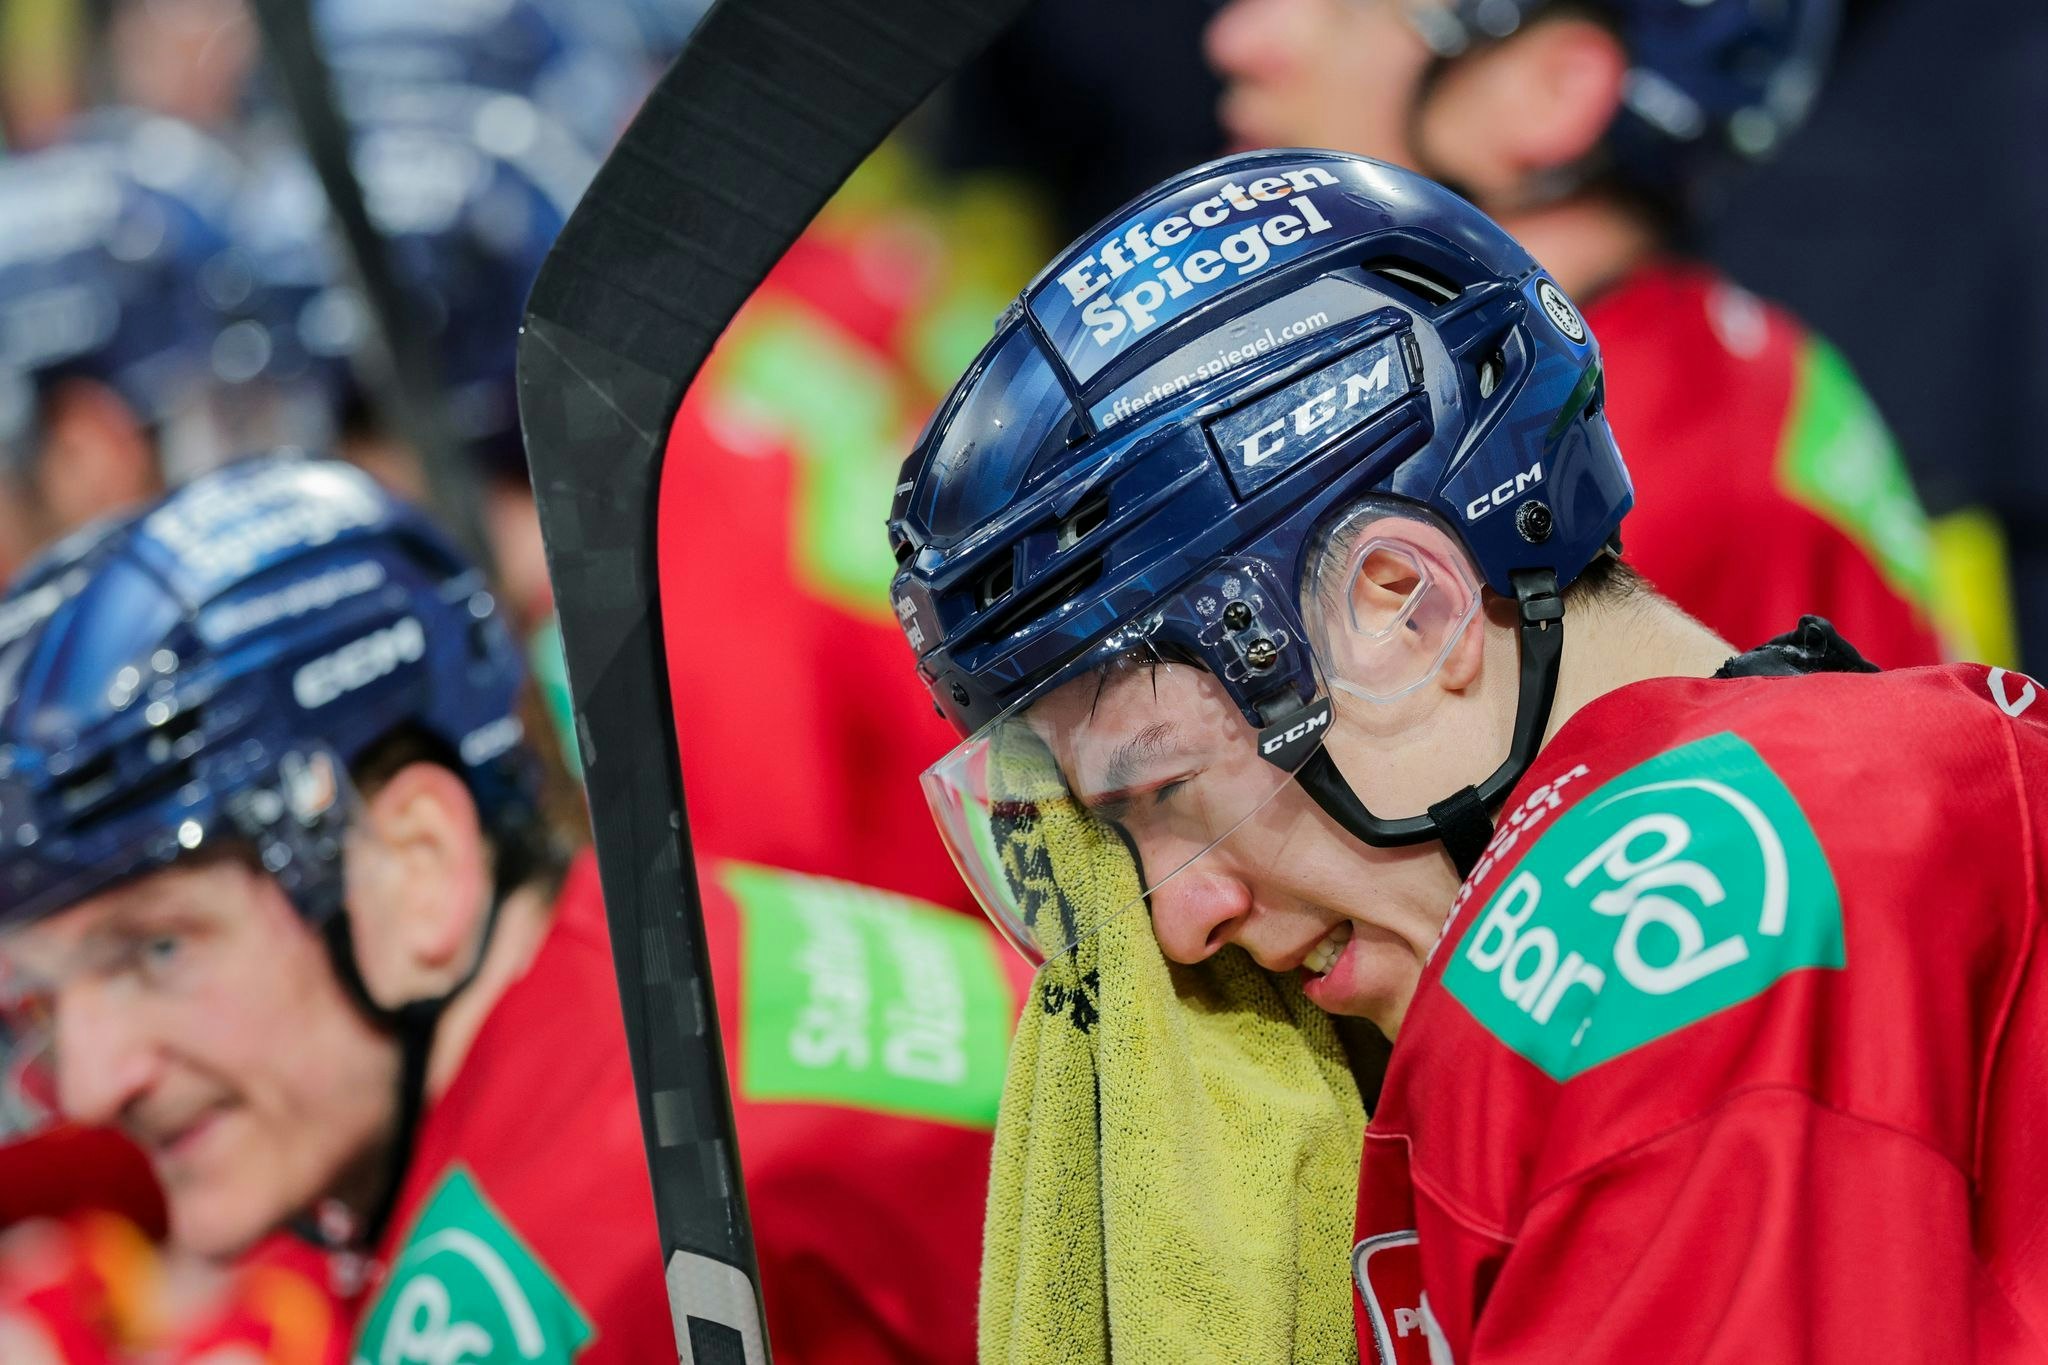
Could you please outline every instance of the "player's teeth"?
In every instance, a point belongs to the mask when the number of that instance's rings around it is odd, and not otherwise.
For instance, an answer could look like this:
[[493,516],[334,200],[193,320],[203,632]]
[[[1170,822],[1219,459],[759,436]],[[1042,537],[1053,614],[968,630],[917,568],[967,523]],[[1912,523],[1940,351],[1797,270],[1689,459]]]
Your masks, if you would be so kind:
[[1312,973],[1319,975],[1326,973],[1334,964],[1346,943],[1350,940],[1352,931],[1350,923],[1346,921],[1341,923],[1304,958],[1303,966]]

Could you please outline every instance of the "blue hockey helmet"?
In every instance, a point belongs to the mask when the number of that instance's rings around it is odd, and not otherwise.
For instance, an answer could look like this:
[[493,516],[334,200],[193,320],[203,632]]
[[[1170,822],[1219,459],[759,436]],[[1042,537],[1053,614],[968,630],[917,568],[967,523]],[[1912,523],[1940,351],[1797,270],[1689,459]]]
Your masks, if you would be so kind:
[[309,922],[324,923],[340,908],[348,768],[384,739],[413,734],[443,751],[466,779],[487,830],[512,838],[535,822],[536,777],[516,710],[523,663],[481,577],[424,517],[347,464],[270,456],[237,463],[193,481],[141,513],[81,531],[44,554],[0,599],[0,930],[49,915],[92,893],[226,839],[249,845]]
[[[524,478],[525,462],[518,431],[514,371],[518,333],[530,283],[596,167],[591,154],[531,103],[515,95],[470,87],[436,86],[397,91],[353,127],[352,159],[370,217],[382,236],[394,275],[412,298],[435,343],[451,426],[469,451],[492,471]],[[265,157],[244,216],[270,313],[288,334],[279,351],[303,353],[315,364],[360,357],[369,314],[343,267],[344,248],[329,226],[324,194],[309,164],[292,152]]]
[[[1804,121],[1825,75],[1836,36],[1842,0],[1596,0],[1575,6],[1609,18],[1630,60],[1621,111],[1606,138],[1615,169],[1631,182],[1668,193],[1721,163],[1764,158]],[[1510,35],[1560,0],[1409,0],[1405,10],[1432,50],[1445,59]]]
[[[18,469],[38,450],[40,400],[49,384],[73,375],[104,382],[122,397],[145,427],[203,414],[210,423],[165,433],[165,458],[179,474],[243,452],[224,448],[238,436],[221,418],[268,369],[268,358],[247,329],[251,277],[228,224],[241,181],[241,162],[198,130],[168,118],[110,109],[87,119],[68,142],[0,164],[0,447]],[[188,434],[201,449],[183,450],[178,436]]]
[[[1221,841],[1295,778],[1342,824],[1375,845],[1443,839],[1461,859],[1485,843],[1485,815],[1533,760],[1555,687],[1564,588],[1613,543],[1633,493],[1605,419],[1599,348],[1572,303],[1520,246],[1471,205],[1420,175],[1359,157],[1295,150],[1258,152],[1207,164],[1154,189],[1086,234],[1029,286],[934,418],[903,468],[890,528],[900,566],[892,601],[939,709],[968,739],[926,775],[927,791],[954,857],[990,912],[1029,954],[1044,957],[1071,944],[1074,923],[1047,924],[1010,834],[1043,818],[1050,792],[1097,813],[1122,807],[1155,757],[1185,773],[1230,773],[1186,799],[1200,815],[1166,854],[1139,845],[1146,893]],[[1374,548],[1356,543],[1362,506],[1437,521],[1469,554],[1465,592],[1435,592],[1421,565],[1397,628],[1457,599],[1467,614],[1436,629],[1446,639],[1468,626],[1481,584],[1520,604],[1523,683],[1512,754],[1484,784],[1423,813],[1368,810],[1320,749],[1337,700],[1387,701],[1425,679],[1386,676],[1374,638],[1330,626],[1304,604]],[[1151,721],[1101,750],[1120,686],[1133,675]]]
[[511,94],[530,101],[574,132],[593,153],[609,146],[652,80],[638,23],[616,7],[573,0],[358,0],[318,0],[313,13],[324,56],[337,81],[342,104],[353,116],[370,117],[392,95],[410,87],[459,86]]

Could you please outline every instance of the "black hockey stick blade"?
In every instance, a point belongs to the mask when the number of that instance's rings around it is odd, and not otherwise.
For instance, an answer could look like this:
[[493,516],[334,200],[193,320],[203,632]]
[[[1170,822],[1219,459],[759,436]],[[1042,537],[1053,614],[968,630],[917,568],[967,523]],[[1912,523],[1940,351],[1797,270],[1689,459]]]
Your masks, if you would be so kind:
[[334,89],[313,28],[309,0],[250,0],[267,60],[293,114],[304,148],[329,202],[382,345],[381,363],[371,368],[369,389],[382,417],[416,452],[437,512],[471,560],[489,572],[493,561],[484,531],[482,494],[478,475],[464,455],[447,416],[438,357],[416,307],[399,286],[379,232],[369,216],[351,160],[351,133],[334,97]]
[[[555,592],[663,1247],[681,1361],[766,1361],[765,1329],[686,819],[658,604],[656,507],[669,431],[683,394],[726,324],[838,186],[901,119],[1023,11],[1029,0],[719,0],[605,163],[554,246],[532,291],[519,351],[520,411]],[[745,621],[708,625],[743,642]],[[701,585],[706,601],[731,600],[717,585]]]

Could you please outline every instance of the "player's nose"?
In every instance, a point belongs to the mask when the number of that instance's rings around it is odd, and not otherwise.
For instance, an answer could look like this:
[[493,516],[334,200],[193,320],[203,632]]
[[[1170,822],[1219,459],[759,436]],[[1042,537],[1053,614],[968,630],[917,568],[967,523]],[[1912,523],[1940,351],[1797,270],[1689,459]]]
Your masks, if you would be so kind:
[[1174,961],[1191,965],[1205,960],[1235,938],[1251,914],[1252,897],[1244,883],[1220,869],[1205,867],[1198,862],[1169,878],[1151,892],[1150,901],[1154,933],[1166,955]]
[[62,990],[55,1003],[53,1042],[58,1105],[65,1117],[85,1125],[111,1125],[131,1102],[146,1092],[157,1069],[157,1048],[146,1034],[134,1010],[106,993],[83,984]]

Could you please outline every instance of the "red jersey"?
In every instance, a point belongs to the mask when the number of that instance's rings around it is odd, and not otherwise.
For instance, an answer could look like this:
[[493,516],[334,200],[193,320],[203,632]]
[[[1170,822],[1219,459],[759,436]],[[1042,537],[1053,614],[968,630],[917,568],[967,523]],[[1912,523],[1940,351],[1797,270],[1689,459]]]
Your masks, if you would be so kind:
[[228,1268],[167,1254],[133,1223],[115,1213],[88,1210],[62,1219],[33,1220],[0,1239],[0,1359],[11,1365],[222,1365],[229,1361],[284,1365],[342,1365],[346,1358],[349,1305],[336,1280],[336,1265],[327,1253],[285,1235],[273,1238]]
[[888,595],[896,564],[884,530],[899,469],[931,407],[987,340],[994,319],[1043,257],[1027,204],[996,189],[917,186],[906,162],[885,152],[872,159],[785,256],[728,328],[681,407],[670,433],[660,495],[658,546],[662,624],[693,843],[729,856],[885,888],[963,910],[974,909],[934,827],[917,778],[959,741],[919,680]]
[[1645,681],[1594,701],[1564,725],[1507,804],[1496,839],[1462,891],[1406,1018],[1365,1144],[1355,1265],[1361,1358],[1386,1362],[2038,1361],[2048,1357],[2048,996],[2038,964],[2042,861],[2048,830],[2048,705],[2032,680],[1972,665],[1894,673]]
[[[845,317],[855,300],[838,300],[839,316],[809,298],[819,277],[840,279],[845,295],[856,296],[851,257],[827,242],[799,242],[733,324],[674,421],[664,468],[659,549],[663,629],[693,841],[702,847],[809,873],[840,876],[963,907],[967,899],[926,808],[917,777],[957,740],[934,710],[888,606],[886,583],[894,565],[882,530],[896,470],[923,413],[894,363]],[[788,397],[791,373],[805,374],[804,396]]]
[[[1008,1036],[1022,992],[1005,976],[1009,956],[982,923],[878,892],[735,864],[702,867],[706,925],[771,1335],[778,1361],[961,1361],[970,1359],[981,1200]],[[382,1365],[453,1360],[637,1365],[675,1357],[661,1253],[594,862],[586,856],[573,869],[536,960],[490,1012],[455,1080],[427,1112],[381,1257],[386,1274],[358,1337],[357,1360]]]
[[1892,437],[1841,356],[1791,317],[1699,265],[1667,262],[1642,268],[1585,308],[1608,371],[1608,417],[1635,484],[1637,505],[1622,528],[1627,558],[1673,601],[1742,649],[1757,645],[1805,611],[1826,617],[1873,662],[1888,668],[1938,662],[1942,654],[1928,615],[1933,570],[1927,522]]
[[89,1209],[118,1214],[153,1239],[162,1238],[168,1222],[163,1196],[144,1152],[118,1130],[82,1127],[65,1123],[0,1145],[0,1229],[31,1218],[56,1218]]

